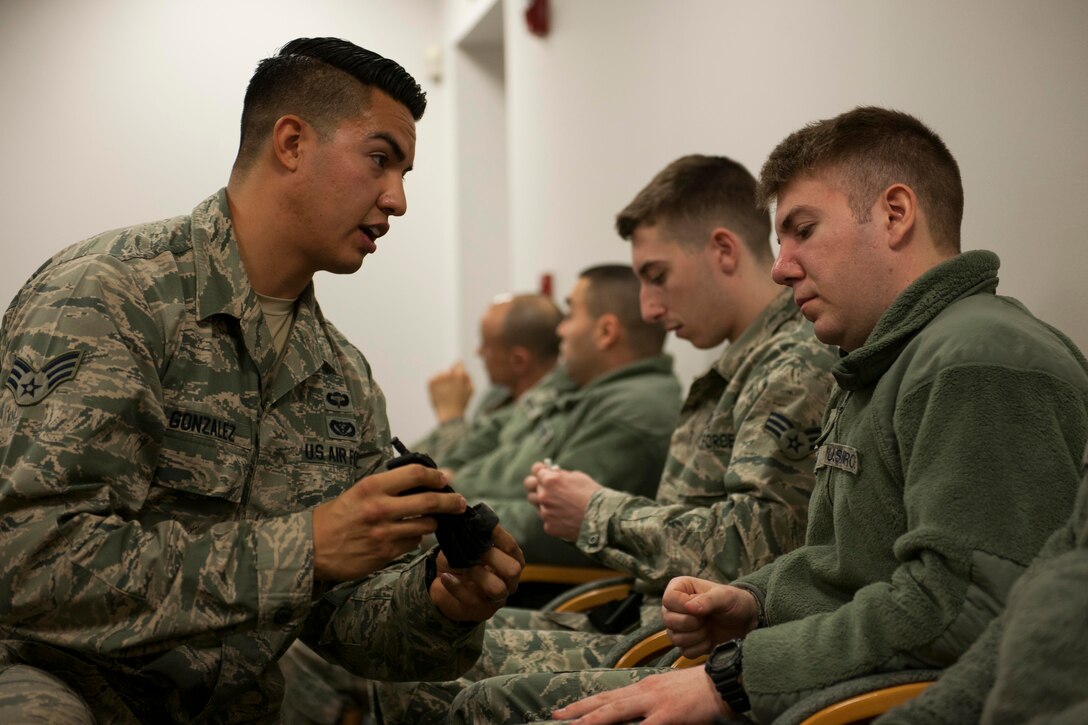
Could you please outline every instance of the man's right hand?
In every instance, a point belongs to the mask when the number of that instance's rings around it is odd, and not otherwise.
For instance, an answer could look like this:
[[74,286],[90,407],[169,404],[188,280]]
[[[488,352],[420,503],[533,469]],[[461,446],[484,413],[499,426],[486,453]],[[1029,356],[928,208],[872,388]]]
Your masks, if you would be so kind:
[[716,645],[735,638],[742,638],[758,625],[758,606],[753,594],[745,589],[691,577],[683,576],[672,579],[667,586],[662,599],[663,619],[671,642],[680,649],[685,657],[692,658],[708,653]]
[[603,487],[587,474],[579,471],[567,471],[553,467],[543,462],[537,462],[532,466],[530,475],[524,479],[523,483],[528,501],[536,507],[546,533],[569,542],[577,542],[589,502],[595,492]]
[[416,464],[362,478],[338,497],[313,509],[314,576],[316,580],[346,581],[361,578],[382,568],[395,559],[419,546],[423,536],[434,532],[438,524],[429,514],[460,514],[466,510],[466,501],[460,494],[431,491],[399,496],[400,492],[416,487],[440,489],[448,484],[442,472]]
[[456,363],[449,370],[438,373],[428,381],[428,389],[431,403],[439,423],[444,423],[464,416],[473,393],[473,383],[461,363]]

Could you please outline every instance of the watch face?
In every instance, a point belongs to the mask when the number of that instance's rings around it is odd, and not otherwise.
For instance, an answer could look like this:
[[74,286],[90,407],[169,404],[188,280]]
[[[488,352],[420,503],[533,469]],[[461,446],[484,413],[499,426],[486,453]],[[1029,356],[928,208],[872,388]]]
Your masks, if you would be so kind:
[[732,666],[740,653],[740,647],[738,641],[730,641],[725,643],[718,645],[713,649],[708,659],[708,663],[716,669],[720,670]]

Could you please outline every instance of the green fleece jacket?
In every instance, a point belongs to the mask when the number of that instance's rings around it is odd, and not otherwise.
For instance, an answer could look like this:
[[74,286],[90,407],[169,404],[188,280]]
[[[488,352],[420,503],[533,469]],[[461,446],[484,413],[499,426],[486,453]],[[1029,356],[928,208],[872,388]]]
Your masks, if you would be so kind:
[[876,672],[945,667],[956,661],[1003,607],[1009,589],[1047,538],[1070,515],[1088,431],[1088,362],[1065,336],[1035,318],[1017,300],[996,296],[998,258],[990,252],[972,251],[951,258],[920,277],[893,302],[862,347],[843,357],[833,370],[837,383],[825,417],[805,545],[740,581],[763,595],[769,626],[749,633],[743,649],[743,680],[757,720],[769,720],[803,697],[838,682]]
[[943,674],[938,682],[919,697],[889,713],[878,721],[882,725],[919,722],[953,725],[974,722],[989,724],[1039,722],[1088,723],[1088,526],[1088,452],[1086,448],[1083,478],[1072,518],[1050,538],[1034,562],[1012,588],[1007,607],[961,659]]
[[666,459],[670,436],[679,419],[680,385],[672,371],[672,359],[666,355],[658,355],[626,365],[599,377],[579,389],[552,379],[540,395],[527,393],[519,400],[488,454],[473,458],[457,469],[452,486],[472,503],[479,499],[488,503],[498,514],[503,526],[518,540],[529,562],[551,564],[598,565],[570,544],[545,533],[536,509],[527,501],[523,483],[533,463],[549,457],[560,468],[583,471],[605,486],[648,497],[653,497]]

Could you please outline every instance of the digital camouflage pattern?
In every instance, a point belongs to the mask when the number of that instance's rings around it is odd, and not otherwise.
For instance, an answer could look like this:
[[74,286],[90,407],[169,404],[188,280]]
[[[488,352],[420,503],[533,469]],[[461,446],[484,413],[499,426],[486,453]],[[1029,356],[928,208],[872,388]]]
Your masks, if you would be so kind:
[[458,417],[439,424],[411,446],[411,450],[428,454],[440,466],[446,466],[446,460],[456,448],[476,431],[493,428],[499,430],[509,417],[515,400],[505,386],[493,385],[486,390],[477,409],[471,418]]
[[788,291],[783,291],[727,349],[710,370],[692,384],[669,448],[669,455],[654,501],[611,490],[598,491],[590,501],[577,545],[604,565],[631,574],[658,591],[674,576],[687,575],[725,582],[754,570],[803,543],[813,477],[814,451],[822,416],[832,385],[830,370],[836,359],[834,351],[816,339],[810,322],[805,321]]
[[566,375],[561,366],[557,366],[522,394],[516,402],[508,408],[502,416],[489,417],[473,428],[465,438],[445,457],[443,465],[456,471],[477,459],[488,455],[500,445],[505,427],[515,417],[522,421],[522,431],[526,433],[524,420],[537,420],[554,405],[556,398],[560,395],[577,389],[576,384]]
[[[287,725],[340,723],[343,712],[350,711],[388,724],[441,721],[451,702],[466,682],[500,672],[518,672],[520,668],[534,668],[533,660],[550,667],[566,658],[566,668],[573,669],[601,666],[615,643],[613,636],[576,630],[589,624],[585,618],[571,613],[549,613],[508,607],[496,614],[488,623],[483,654],[474,667],[465,673],[464,680],[396,683],[366,680],[321,659],[302,643],[296,641],[280,661],[287,687],[284,701],[283,720]],[[486,657],[489,652],[502,653],[502,648],[487,645],[501,631],[503,646],[510,647],[514,638],[520,642],[525,656],[517,661],[501,661]]]
[[[391,456],[384,399],[364,358],[322,315],[310,286],[299,299],[295,328],[279,366],[267,325],[241,264],[223,190],[186,216],[100,235],[61,252],[33,275],[7,310],[0,333],[0,362],[7,377],[0,395],[0,615],[0,671],[23,665],[52,672],[90,703],[97,719],[115,721],[260,721],[276,717],[283,685],[275,660],[299,634],[323,653],[370,677],[447,678],[461,673],[476,657],[483,630],[448,622],[431,603],[425,587],[424,555],[405,561],[360,583],[314,589],[310,508],[337,495]],[[27,691],[27,707],[38,701]]]
[[551,720],[553,711],[595,694],[624,687],[663,670],[645,667],[641,668],[583,670],[579,672],[507,674],[470,685],[454,699],[445,722],[451,725],[475,725],[482,722],[491,725],[514,725],[524,723],[560,722]]
[[[778,296],[705,374],[693,383],[671,441],[656,500],[608,489],[595,493],[589,504],[577,547],[606,566],[633,574],[647,593],[659,592],[673,576],[692,575],[724,582],[749,572],[803,543],[809,497],[813,484],[814,446],[832,383],[830,370],[837,359],[832,349],[817,340],[787,291]],[[584,614],[503,616],[504,610],[488,624],[483,653],[476,665],[454,684],[379,685],[383,709],[408,715],[403,721],[433,717],[447,709],[453,696],[473,682],[497,675],[589,669],[600,665],[623,636],[594,633]],[[481,697],[502,699],[508,679],[486,681],[471,691]],[[536,698],[554,688],[544,686],[551,674],[541,674],[530,682]],[[653,595],[644,602],[643,617],[659,615],[659,600]],[[614,674],[592,673],[612,681]],[[521,627],[538,627],[539,631],[523,632]]]

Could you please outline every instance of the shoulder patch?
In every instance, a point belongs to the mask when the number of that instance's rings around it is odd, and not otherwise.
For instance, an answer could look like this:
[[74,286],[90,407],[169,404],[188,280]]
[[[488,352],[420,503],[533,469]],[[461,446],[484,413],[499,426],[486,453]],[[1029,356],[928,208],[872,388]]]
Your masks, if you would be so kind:
[[16,356],[5,384],[12,393],[16,404],[22,406],[30,406],[41,402],[59,385],[75,377],[83,355],[83,351],[73,350],[61,354],[48,361],[41,370],[37,370],[21,357]]
[[765,431],[775,439],[784,455],[793,460],[800,460],[806,458],[815,450],[815,442],[821,431],[819,427],[807,428],[801,428],[789,418],[777,412],[770,414],[763,427]]

